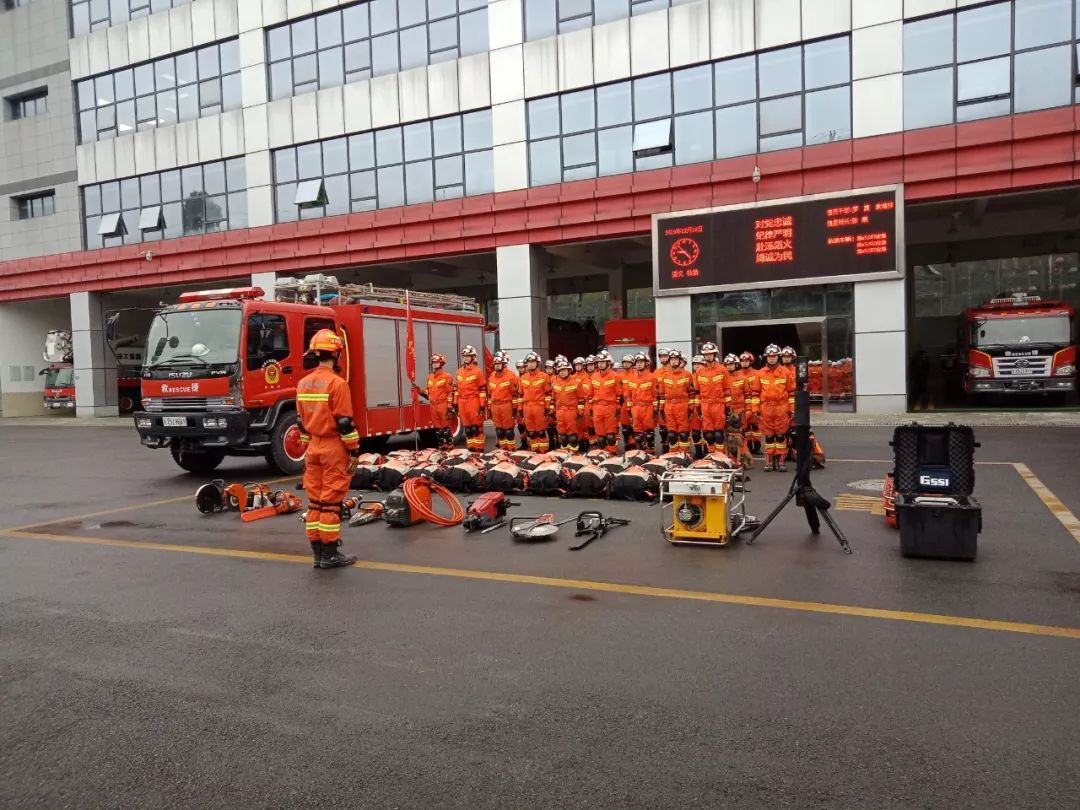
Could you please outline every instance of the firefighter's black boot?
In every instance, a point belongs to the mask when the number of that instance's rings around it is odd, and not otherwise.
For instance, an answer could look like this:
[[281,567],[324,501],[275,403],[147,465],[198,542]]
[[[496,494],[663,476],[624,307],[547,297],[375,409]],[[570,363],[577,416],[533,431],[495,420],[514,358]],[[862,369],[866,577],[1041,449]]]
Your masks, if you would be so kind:
[[319,541],[310,541],[310,544],[313,556],[313,568],[320,569],[323,556],[323,544]]
[[339,539],[336,543],[331,543],[323,544],[323,550],[320,564],[320,568],[327,569],[350,566],[356,562],[356,557],[342,554],[340,550],[341,542]]

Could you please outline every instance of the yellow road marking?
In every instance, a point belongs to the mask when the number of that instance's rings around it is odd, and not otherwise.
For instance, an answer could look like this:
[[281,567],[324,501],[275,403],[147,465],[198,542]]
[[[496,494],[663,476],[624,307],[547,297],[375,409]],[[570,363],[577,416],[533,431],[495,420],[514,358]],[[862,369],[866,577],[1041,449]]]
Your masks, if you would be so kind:
[[[194,492],[192,494],[146,502],[142,502],[73,516],[59,516],[46,521],[1,529],[0,531],[11,532],[19,532],[64,522],[79,521],[97,517],[186,501],[194,502]],[[299,475],[267,481],[262,483],[270,485],[298,480]]]
[[1057,520],[1063,525],[1077,543],[1080,543],[1080,520],[1076,516],[1024,463],[1015,463],[1013,466],[1021,477],[1029,486],[1040,500],[1044,503]]
[[[360,561],[353,567],[366,570],[532,585],[546,587],[758,607],[894,621],[1073,639],[1080,640],[1080,628],[1053,626],[966,617],[764,597],[586,580],[578,580],[501,572],[495,572],[370,561]],[[0,532],[11,537],[114,547],[176,552],[210,556],[295,563],[310,563],[310,557],[291,554],[169,544],[24,531],[14,532]]]

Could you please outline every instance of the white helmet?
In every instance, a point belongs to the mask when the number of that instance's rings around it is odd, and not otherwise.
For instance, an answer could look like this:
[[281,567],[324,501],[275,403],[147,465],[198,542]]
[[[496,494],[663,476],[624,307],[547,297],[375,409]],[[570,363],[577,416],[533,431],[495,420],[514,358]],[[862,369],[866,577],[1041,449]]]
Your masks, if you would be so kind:
[[704,365],[706,361],[703,355],[697,354],[692,357],[692,364],[699,365]]
[[780,347],[775,344],[769,344],[765,349],[763,353],[764,356],[777,355],[781,353]]
[[739,362],[738,358],[734,353],[730,353],[725,356],[723,361],[725,365],[736,364],[736,366]]
[[468,356],[470,357],[477,358],[477,351],[472,345],[467,345],[461,349],[461,355],[464,357]]
[[794,357],[796,356],[796,352],[791,346],[786,346],[782,348],[781,352],[781,356],[782,355]]
[[719,354],[718,348],[715,343],[710,342],[706,342],[701,349],[701,355],[714,354],[714,355]]

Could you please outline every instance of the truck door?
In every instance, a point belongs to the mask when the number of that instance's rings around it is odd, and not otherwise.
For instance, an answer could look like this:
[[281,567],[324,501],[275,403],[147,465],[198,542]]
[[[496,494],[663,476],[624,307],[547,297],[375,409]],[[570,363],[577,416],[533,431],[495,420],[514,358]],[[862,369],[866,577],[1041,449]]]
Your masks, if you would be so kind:
[[288,320],[285,315],[271,312],[250,311],[247,318],[244,362],[245,404],[251,407],[268,407],[282,400],[294,398],[297,383],[304,372],[302,365],[302,351],[299,347],[300,334],[290,335],[290,329]]

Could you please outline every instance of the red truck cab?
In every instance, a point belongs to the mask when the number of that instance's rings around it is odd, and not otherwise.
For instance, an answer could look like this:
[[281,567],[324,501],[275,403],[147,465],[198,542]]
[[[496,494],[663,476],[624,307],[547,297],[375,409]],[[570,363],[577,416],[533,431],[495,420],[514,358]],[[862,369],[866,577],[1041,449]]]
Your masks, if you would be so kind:
[[75,406],[75,395],[74,370],[71,363],[52,363],[46,367],[42,373],[45,377],[44,386],[44,406],[47,410],[68,409],[74,410]]

